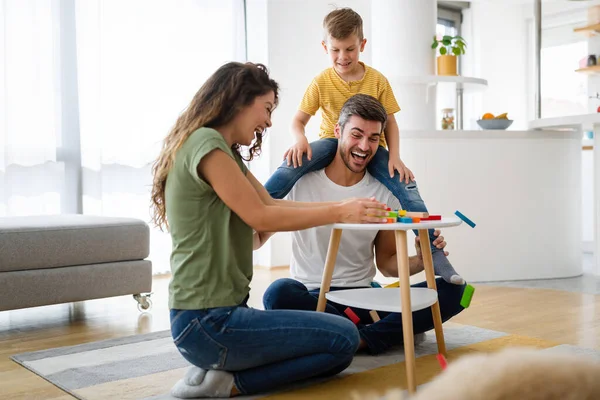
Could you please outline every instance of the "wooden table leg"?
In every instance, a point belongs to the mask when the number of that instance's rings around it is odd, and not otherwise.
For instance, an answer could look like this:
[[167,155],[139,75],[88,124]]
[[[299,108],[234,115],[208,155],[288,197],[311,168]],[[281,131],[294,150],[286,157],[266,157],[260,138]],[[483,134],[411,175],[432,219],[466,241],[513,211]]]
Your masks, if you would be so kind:
[[409,265],[407,243],[407,235],[405,230],[397,230],[395,234],[396,247],[401,297],[402,317],[404,345],[405,361],[406,367],[408,392],[413,394],[416,390],[416,372],[414,346],[414,340],[412,314],[410,292]]
[[[420,229],[419,233],[421,252],[423,259],[426,278],[428,288],[438,291],[436,283],[434,270],[433,266],[429,235],[428,229]],[[446,349],[443,331],[439,300],[439,296],[435,303],[431,306],[432,314],[436,337],[437,344],[439,353],[447,357]]]
[[333,229],[331,234],[325,266],[323,273],[320,291],[318,300],[317,311],[321,312],[325,311],[326,303],[326,299],[325,294],[329,291],[330,287],[341,237],[342,231],[341,229]]

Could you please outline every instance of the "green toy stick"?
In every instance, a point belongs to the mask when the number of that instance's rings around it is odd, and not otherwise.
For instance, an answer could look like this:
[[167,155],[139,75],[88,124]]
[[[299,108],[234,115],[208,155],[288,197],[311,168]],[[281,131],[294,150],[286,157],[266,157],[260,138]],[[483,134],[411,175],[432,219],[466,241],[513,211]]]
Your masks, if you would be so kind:
[[470,305],[473,295],[475,291],[475,288],[469,284],[467,284],[463,292],[463,295],[461,299],[460,304],[463,308],[468,308]]

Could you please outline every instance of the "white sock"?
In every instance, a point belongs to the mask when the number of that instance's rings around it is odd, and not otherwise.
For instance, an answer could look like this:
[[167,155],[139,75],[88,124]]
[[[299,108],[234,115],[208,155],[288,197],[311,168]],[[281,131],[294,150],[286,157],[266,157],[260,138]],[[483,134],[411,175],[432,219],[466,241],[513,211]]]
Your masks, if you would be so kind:
[[230,372],[218,370],[211,370],[208,371],[204,380],[204,384],[214,392],[214,395],[211,395],[211,397],[230,397],[232,389],[234,385],[234,375]]
[[[188,370],[185,377],[176,383],[171,390],[171,394],[175,397],[184,399],[208,397],[213,398],[217,397],[226,398],[231,397],[231,393],[234,383],[234,376],[230,372],[215,370],[206,371],[196,367],[195,371]],[[199,385],[190,385],[185,381],[194,382],[200,381]],[[200,380],[200,375],[204,377]]]
[[456,275],[456,274],[451,276],[449,284],[450,283],[457,285],[462,285],[466,282],[465,281],[460,275]]
[[434,249],[432,252],[432,258],[434,270],[435,274],[442,277],[448,283],[460,285],[464,283],[464,280],[455,270],[444,253],[444,251],[439,249]]
[[200,385],[203,381],[205,377],[207,370],[201,368],[196,366],[193,366],[188,369],[183,379],[186,384],[191,386],[195,386]]

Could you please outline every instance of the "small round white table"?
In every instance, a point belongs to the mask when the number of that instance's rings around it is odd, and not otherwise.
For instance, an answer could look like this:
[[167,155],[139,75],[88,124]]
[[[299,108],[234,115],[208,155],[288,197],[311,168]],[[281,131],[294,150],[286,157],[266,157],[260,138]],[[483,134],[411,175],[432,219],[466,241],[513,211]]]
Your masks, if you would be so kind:
[[[414,342],[412,312],[431,306],[438,350],[439,354],[446,356],[446,351],[431,252],[428,230],[432,229],[459,226],[463,221],[456,217],[445,217],[440,220],[411,223],[357,224],[333,224],[318,302],[317,311],[324,312],[327,299],[337,303],[369,310],[376,310],[392,312],[398,312],[402,314],[404,346],[408,389],[409,393],[414,393],[416,389]],[[342,290],[329,292],[342,232],[344,229],[357,230],[390,230],[395,231],[395,236],[400,287],[396,289],[389,288],[385,289],[373,288]],[[420,244],[428,288],[410,288],[407,231],[417,229],[419,233]]]

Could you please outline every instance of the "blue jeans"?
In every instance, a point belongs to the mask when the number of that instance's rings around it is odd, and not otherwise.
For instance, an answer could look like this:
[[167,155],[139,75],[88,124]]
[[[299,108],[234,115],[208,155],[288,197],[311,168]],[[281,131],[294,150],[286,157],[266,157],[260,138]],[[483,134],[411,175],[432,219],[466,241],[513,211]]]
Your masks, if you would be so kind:
[[184,358],[192,364],[201,368],[231,371],[234,375],[235,385],[240,392],[246,395],[269,391],[293,382],[315,377],[335,375],[349,366],[360,343],[357,328],[348,320],[335,315],[310,313],[302,311],[265,311],[249,308],[243,304],[238,306],[213,308],[200,310],[170,310],[171,332],[176,346]]
[[[309,161],[305,153],[303,156],[302,165],[296,168],[292,165],[288,166],[285,159],[264,186],[273,198],[282,199],[288,194],[296,182],[305,174],[325,168],[332,162],[336,154],[338,145],[337,139],[326,138],[315,141],[310,144],[312,151],[312,159]],[[382,146],[380,146],[367,167],[368,172],[386,187],[400,202],[403,209],[414,212],[428,212],[427,208],[419,193],[416,180],[407,184],[399,179],[399,175],[396,170],[393,178],[388,175],[389,152]],[[435,239],[434,230],[430,228],[429,233],[431,244]],[[432,245],[432,251],[440,251]],[[418,230],[413,231],[418,237]]]
[[[381,320],[374,324],[368,310],[351,307],[352,311],[359,317],[360,321],[357,326],[361,337],[367,344],[369,353],[374,354],[379,354],[396,345],[403,343],[402,317],[400,313],[393,313],[377,311]],[[266,291],[263,298],[264,309],[271,310],[282,309],[316,311],[320,289],[308,290],[304,284],[293,279],[285,278],[273,282]],[[459,304],[465,287],[448,283],[438,277],[436,281],[442,321],[445,322],[465,309]],[[414,334],[423,333],[434,328],[431,308],[426,308],[412,313]],[[326,308],[326,313],[343,316],[348,318],[344,311],[348,306],[343,305],[328,301]],[[413,285],[411,287],[427,287],[426,282]],[[332,287],[330,291],[349,289],[341,287]]]

